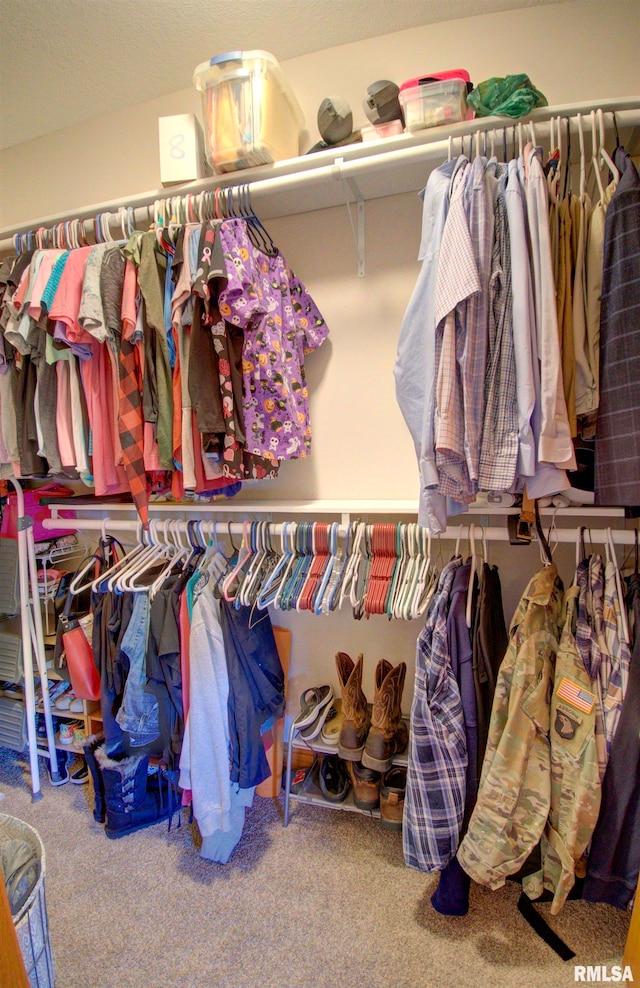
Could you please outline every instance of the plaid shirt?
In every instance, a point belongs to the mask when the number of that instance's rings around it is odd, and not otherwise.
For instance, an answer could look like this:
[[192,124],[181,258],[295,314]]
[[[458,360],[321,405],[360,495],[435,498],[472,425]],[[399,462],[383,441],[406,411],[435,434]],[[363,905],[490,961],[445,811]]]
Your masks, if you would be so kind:
[[406,865],[425,871],[443,870],[455,854],[458,846],[465,804],[467,755],[464,719],[459,689],[451,665],[447,627],[447,620],[452,588],[456,572],[463,562],[458,555],[445,566],[423,630],[418,639],[414,696],[412,707],[406,794],[403,823],[403,848]]
[[436,463],[438,468],[438,491],[459,501],[474,500],[465,454],[465,416],[463,392],[465,381],[462,367],[467,346],[466,340],[467,332],[466,309],[468,299],[482,290],[475,258],[464,194],[467,181],[472,174],[472,166],[467,164],[456,174],[442,240],[435,299],[437,380],[436,385],[435,432]]
[[516,388],[516,374],[513,332],[513,304],[510,243],[505,194],[503,184],[496,203],[492,274],[490,284],[489,353],[485,383],[485,414],[480,457],[479,489],[491,491],[509,491],[515,478],[518,449],[518,414]]

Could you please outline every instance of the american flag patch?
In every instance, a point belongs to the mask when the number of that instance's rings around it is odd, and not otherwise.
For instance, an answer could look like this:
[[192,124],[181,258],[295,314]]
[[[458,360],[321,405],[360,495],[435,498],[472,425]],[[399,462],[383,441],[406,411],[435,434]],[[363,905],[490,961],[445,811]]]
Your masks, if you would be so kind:
[[568,679],[563,677],[556,691],[557,696],[573,706],[587,714],[592,711],[596,698],[594,694]]

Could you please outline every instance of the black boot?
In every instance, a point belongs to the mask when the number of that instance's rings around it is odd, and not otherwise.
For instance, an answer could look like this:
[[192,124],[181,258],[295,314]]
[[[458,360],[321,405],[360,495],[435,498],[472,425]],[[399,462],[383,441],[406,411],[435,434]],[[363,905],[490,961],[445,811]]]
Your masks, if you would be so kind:
[[148,756],[132,756],[108,755],[103,744],[95,748],[95,757],[103,778],[106,808],[106,825],[105,830],[108,837],[117,838],[154,824],[169,816],[172,803],[171,799],[163,796],[161,788],[147,786]]
[[94,819],[102,824],[105,820],[105,799],[104,784],[100,768],[96,760],[95,753],[96,749],[104,743],[104,734],[100,733],[88,737],[83,747],[84,756],[92,778],[94,791],[95,803],[93,813]]

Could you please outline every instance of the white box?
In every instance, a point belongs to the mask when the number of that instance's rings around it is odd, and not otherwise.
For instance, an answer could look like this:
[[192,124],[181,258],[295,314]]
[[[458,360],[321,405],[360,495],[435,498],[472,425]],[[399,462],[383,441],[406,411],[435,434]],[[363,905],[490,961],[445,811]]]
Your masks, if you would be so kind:
[[200,125],[194,114],[189,113],[162,117],[158,119],[159,130],[160,172],[162,185],[187,182],[205,177],[206,172],[202,133]]

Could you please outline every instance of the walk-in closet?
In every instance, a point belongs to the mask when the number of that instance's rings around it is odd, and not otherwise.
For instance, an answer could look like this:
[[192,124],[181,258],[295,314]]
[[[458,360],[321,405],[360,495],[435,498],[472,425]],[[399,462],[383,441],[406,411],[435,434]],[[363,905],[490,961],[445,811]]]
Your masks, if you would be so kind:
[[0,887],[0,984],[73,988],[328,988],[559,987],[640,980],[640,403],[640,93],[638,0],[519,0],[441,4],[425,0],[192,0],[5,0],[0,7],[0,505]]

